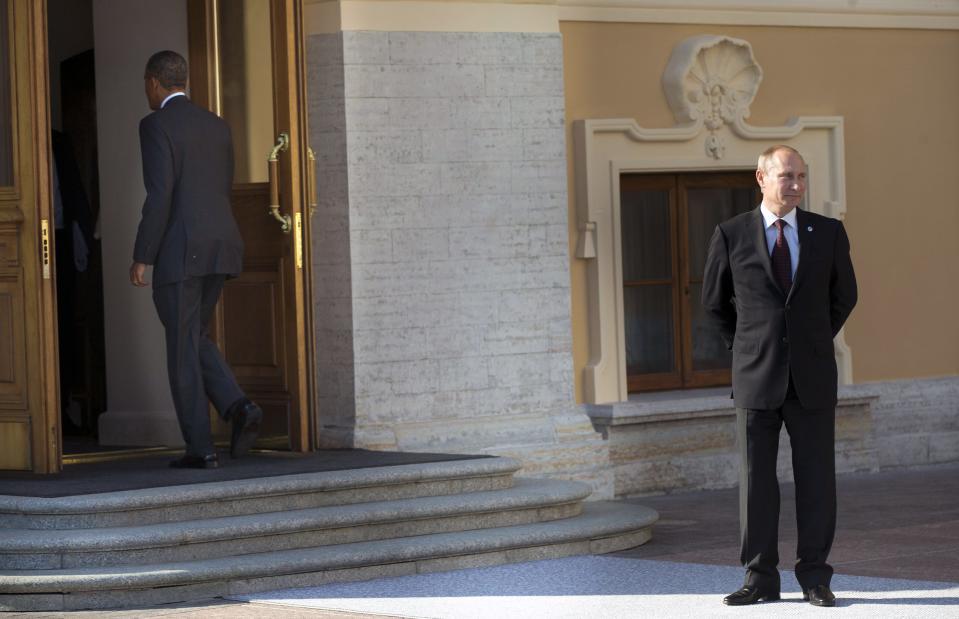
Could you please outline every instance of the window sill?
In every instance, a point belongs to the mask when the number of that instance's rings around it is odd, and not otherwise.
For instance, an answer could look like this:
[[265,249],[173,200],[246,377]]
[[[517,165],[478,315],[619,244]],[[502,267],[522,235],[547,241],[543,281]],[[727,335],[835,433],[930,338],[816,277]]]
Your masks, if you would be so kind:
[[[730,395],[730,387],[669,391],[630,395],[628,401],[597,405],[587,405],[587,412],[596,428],[601,431],[606,427],[657,423],[710,418],[715,417],[734,416],[736,410]],[[867,404],[879,399],[879,391],[875,386],[867,385],[840,386],[838,408]]]

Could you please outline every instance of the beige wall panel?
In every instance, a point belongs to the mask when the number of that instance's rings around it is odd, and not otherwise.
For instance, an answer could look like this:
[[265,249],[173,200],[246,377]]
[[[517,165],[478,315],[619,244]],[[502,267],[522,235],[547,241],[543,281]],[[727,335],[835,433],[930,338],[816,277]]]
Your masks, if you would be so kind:
[[[959,162],[959,31],[707,26],[563,22],[567,123],[584,118],[633,117],[644,127],[672,127],[674,122],[659,81],[675,43],[698,34],[723,34],[748,40],[765,75],[748,120],[754,126],[782,125],[788,117],[803,115],[841,115],[845,118],[847,198],[847,224],[860,286],[860,301],[847,327],[847,341],[853,352],[855,382],[959,374],[959,323],[954,318],[959,299],[959,199],[950,187]],[[581,401],[581,371],[588,358],[584,262],[572,260],[573,319],[577,401]],[[571,136],[568,132],[570,198],[574,197]],[[571,201],[570,222],[577,221]]]

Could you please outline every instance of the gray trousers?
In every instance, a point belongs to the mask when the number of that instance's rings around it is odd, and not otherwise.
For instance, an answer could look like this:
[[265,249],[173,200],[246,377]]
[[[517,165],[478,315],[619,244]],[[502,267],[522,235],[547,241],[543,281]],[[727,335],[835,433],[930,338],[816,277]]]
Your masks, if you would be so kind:
[[210,338],[207,328],[226,279],[226,275],[206,275],[155,287],[153,293],[155,307],[165,329],[168,376],[175,408],[188,455],[202,456],[215,453],[209,416],[209,404],[211,401],[219,414],[225,419],[231,406],[245,396],[219,350]]

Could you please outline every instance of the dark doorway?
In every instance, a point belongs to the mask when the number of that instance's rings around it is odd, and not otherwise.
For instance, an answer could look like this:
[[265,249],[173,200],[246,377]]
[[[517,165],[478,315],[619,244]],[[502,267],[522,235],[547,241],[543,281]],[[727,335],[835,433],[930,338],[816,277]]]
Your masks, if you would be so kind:
[[[98,231],[99,197],[95,64],[92,46],[92,9],[89,2],[69,4],[51,2],[48,6],[50,61],[54,173],[53,178],[58,328],[60,401],[63,454],[67,455],[100,450],[97,440],[97,419],[106,407],[102,256]],[[72,26],[71,32],[89,32],[88,37],[71,40],[72,49],[65,48],[56,31]],[[89,47],[78,53],[68,54],[86,43]]]

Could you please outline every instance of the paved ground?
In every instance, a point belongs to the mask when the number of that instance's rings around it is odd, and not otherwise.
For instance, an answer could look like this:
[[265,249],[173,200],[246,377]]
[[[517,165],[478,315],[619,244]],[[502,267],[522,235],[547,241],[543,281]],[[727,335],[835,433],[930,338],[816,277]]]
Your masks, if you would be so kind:
[[[839,512],[836,538],[830,557],[836,573],[936,581],[959,582],[959,463],[904,471],[847,475],[838,477]],[[736,565],[739,559],[738,490],[730,489],[653,497],[630,500],[656,509],[661,517],[648,544],[617,555],[637,558],[720,565]],[[782,493],[780,556],[784,567],[789,567],[795,554],[796,536],[793,486],[783,484]]]
[[[959,463],[912,470],[842,476],[839,480],[839,526],[831,558],[838,576],[861,576],[945,582],[950,592],[959,580]],[[720,490],[634,499],[638,503],[658,509],[662,518],[655,528],[653,540],[642,547],[614,555],[621,561],[635,558],[636,568],[655,568],[658,579],[674,565],[678,579],[697,571],[729,578],[729,592],[739,586],[737,563],[738,551],[737,490]],[[262,603],[239,603],[220,600],[204,604],[171,606],[125,611],[68,613],[70,617],[104,617],[122,619],[134,617],[219,618],[275,617],[280,619],[379,618],[390,615],[336,612]],[[781,557],[788,563],[795,545],[795,528],[791,486],[783,486]],[[950,593],[929,616],[959,617],[959,598]],[[778,615],[812,608],[805,604],[766,605]],[[883,601],[881,616],[907,615],[905,606],[900,614],[894,597]],[[724,610],[719,601],[721,593],[711,589],[707,595],[716,597],[716,615]],[[65,614],[33,613],[30,617],[61,617]],[[792,579],[783,577],[785,594]]]
[[[743,578],[739,566],[706,565],[608,556],[582,556],[433,574],[424,574],[256,594],[238,597],[254,603],[379,614],[438,619],[595,619],[634,619],[648,617],[659,619],[686,619],[693,617],[748,619],[776,617],[804,617],[822,619],[824,610],[803,602],[792,573],[783,572],[784,589],[782,601],[745,608],[728,608],[719,603],[731,583]],[[948,608],[959,612],[959,583],[952,584],[858,576],[835,575],[832,586],[841,594],[836,608],[830,611],[844,619],[917,619],[949,617]]]

